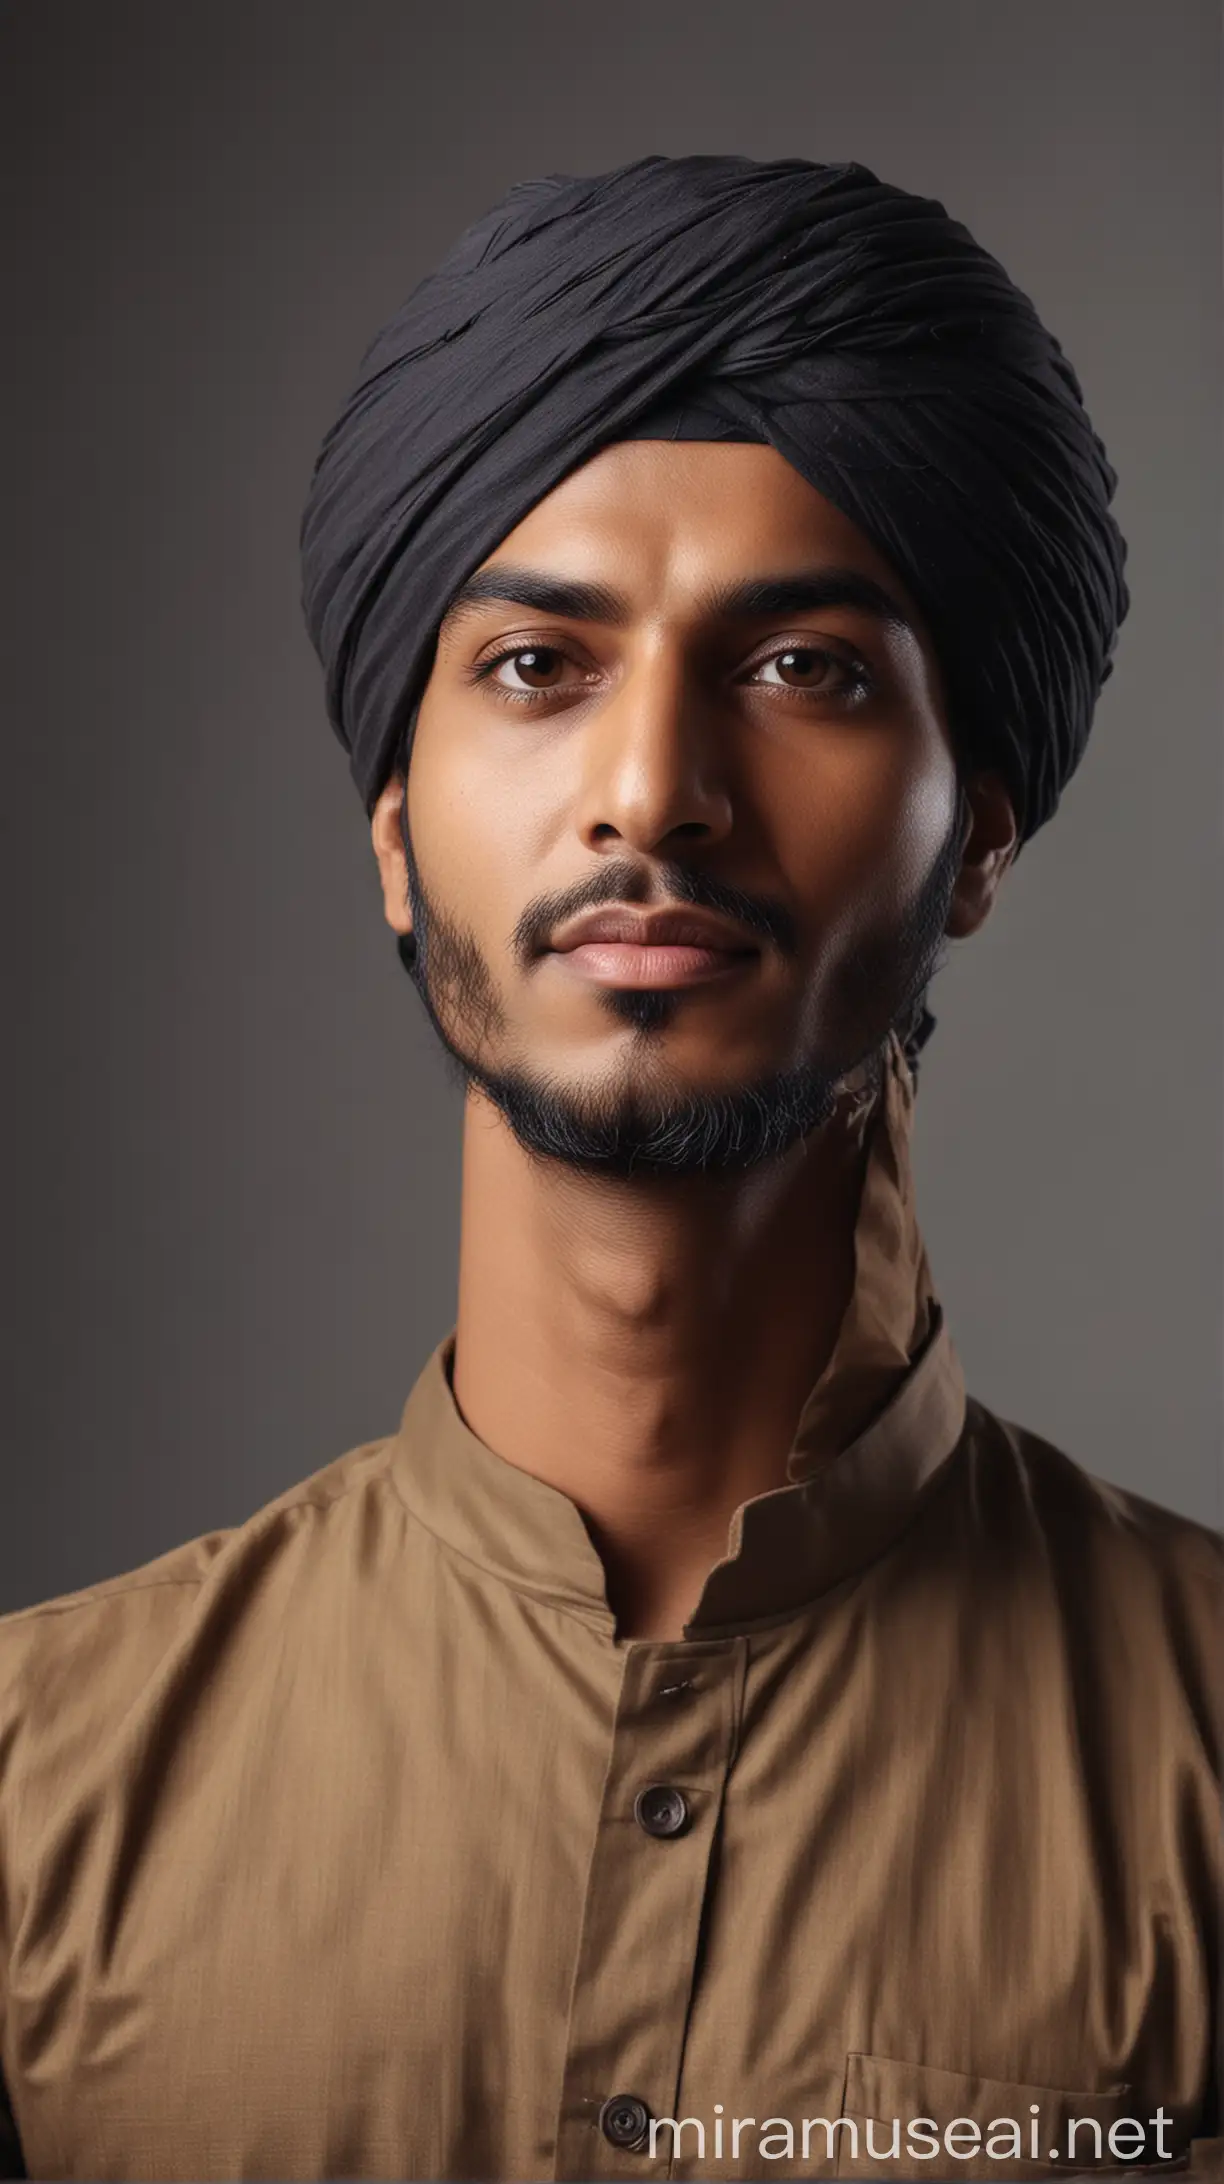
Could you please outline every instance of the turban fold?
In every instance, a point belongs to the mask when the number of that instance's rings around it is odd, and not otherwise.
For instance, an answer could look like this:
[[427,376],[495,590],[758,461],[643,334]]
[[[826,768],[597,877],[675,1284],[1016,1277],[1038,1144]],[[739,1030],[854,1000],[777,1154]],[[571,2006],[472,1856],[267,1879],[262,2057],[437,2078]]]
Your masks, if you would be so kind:
[[600,449],[678,403],[722,421],[710,434],[764,440],[859,527],[908,587],[930,630],[948,693],[950,733],[962,763],[1000,770],[1016,803],[1023,841],[1049,817],[1082,754],[1127,603],[1125,545],[1110,509],[1117,478],[1087,416],[1075,371],[1023,292],[941,204],[883,183],[862,165],[703,156],[641,159],[597,177],[550,176],[521,184],[469,229],[375,340],[316,464],[302,530],[305,614],[326,674],[328,708],[368,810],[406,749],[442,617],[454,593],[540,498]]

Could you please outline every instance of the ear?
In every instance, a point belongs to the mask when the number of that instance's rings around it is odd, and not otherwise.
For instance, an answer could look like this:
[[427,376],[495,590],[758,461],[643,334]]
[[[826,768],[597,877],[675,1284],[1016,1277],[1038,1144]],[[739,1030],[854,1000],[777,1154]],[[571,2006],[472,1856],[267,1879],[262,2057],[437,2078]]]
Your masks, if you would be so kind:
[[405,776],[394,773],[378,796],[371,818],[371,838],[379,870],[386,923],[398,934],[406,935],[413,929],[408,897],[407,865],[402,830],[402,813],[406,787]]
[[964,787],[968,812],[960,868],[945,929],[950,938],[959,939],[974,934],[988,917],[1005,872],[1015,857],[1019,844],[1018,823],[1010,794],[999,773],[987,771],[967,777]]

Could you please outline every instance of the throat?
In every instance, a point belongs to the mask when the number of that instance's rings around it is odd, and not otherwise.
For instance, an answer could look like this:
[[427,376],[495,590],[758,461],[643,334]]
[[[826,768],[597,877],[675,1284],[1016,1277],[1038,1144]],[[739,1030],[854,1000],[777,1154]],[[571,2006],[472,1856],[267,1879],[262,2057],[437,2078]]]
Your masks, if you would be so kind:
[[565,1494],[577,1508],[604,1566],[608,1602],[623,1636],[678,1637],[695,1609],[707,1572],[727,1554],[731,1520],[743,1502],[787,1484],[787,1461],[804,1401],[829,1359],[855,1283],[855,1219],[866,1165],[863,1148],[834,1138],[799,1147],[777,1171],[696,1187],[627,1186],[553,1170],[527,1160],[508,1131],[484,1110],[469,1118],[466,1132],[459,1307],[453,1366],[455,1399],[468,1425],[496,1454]]

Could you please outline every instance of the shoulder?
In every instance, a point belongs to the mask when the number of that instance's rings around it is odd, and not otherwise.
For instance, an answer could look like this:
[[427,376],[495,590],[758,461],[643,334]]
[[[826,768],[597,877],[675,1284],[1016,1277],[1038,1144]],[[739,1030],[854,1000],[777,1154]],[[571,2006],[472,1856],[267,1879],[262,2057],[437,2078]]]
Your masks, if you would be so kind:
[[1061,1623],[1084,1655],[1095,1653],[1128,1665],[1138,1684],[1156,1676],[1194,1696],[1196,1712],[1216,1721],[1224,1709],[1224,1542],[1220,1532],[1094,1474],[1045,1438],[969,1400],[964,1445],[978,1533],[993,1567],[1024,1572],[1027,1589],[1053,1601]]
[[295,1568],[323,1549],[352,1514],[360,1524],[364,1490],[378,1488],[387,1438],[359,1445],[273,1498],[242,1523],[204,1533],[118,1575],[0,1616],[0,1807],[38,1779],[51,1791],[85,1750],[100,1747],[156,1678],[173,1674],[173,1661],[190,1651],[193,1635],[207,1629],[209,1650],[224,1648],[223,1629],[261,1589],[275,1591],[278,1577],[291,1584]]
[[1218,1596],[1224,1580],[1224,1534],[1095,1474],[1036,1432],[1003,1418],[972,1398],[968,1405],[969,1443],[985,1484],[988,1475],[1003,1494],[1030,1511],[1033,1521],[1052,1543],[1064,1538],[1069,1545],[1104,1555],[1128,1571],[1140,1567],[1156,1574],[1176,1575],[1192,1588]]
[[172,1617],[235,1551],[261,1540],[287,1536],[302,1521],[327,1514],[375,1473],[388,1441],[385,1437],[355,1447],[270,1500],[240,1524],[198,1535],[144,1563],[86,1587],[56,1595],[28,1607],[0,1615],[0,1661],[16,1659],[27,1648],[74,1642],[82,1631],[92,1635],[100,1624],[117,1625],[125,1620],[140,1626]]

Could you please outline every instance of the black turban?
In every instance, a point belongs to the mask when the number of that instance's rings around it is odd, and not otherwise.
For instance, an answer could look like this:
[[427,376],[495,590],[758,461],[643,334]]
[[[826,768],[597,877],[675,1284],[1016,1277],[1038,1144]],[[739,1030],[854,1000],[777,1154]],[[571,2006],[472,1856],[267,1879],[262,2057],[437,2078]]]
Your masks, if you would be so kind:
[[862,165],[704,157],[642,159],[597,177],[550,176],[518,185],[466,233],[377,338],[317,462],[303,525],[304,602],[309,629],[326,671],[329,711],[368,809],[406,750],[440,622],[455,591],[547,491],[595,452],[677,401],[769,444],[861,529],[907,585],[930,628],[948,693],[950,730],[961,763],[1003,773],[1027,839],[1051,814],[1082,753],[1127,601],[1124,542],[1109,509],[1116,477],[1085,412],[1076,374],[1027,297],[942,205],[883,183]]

